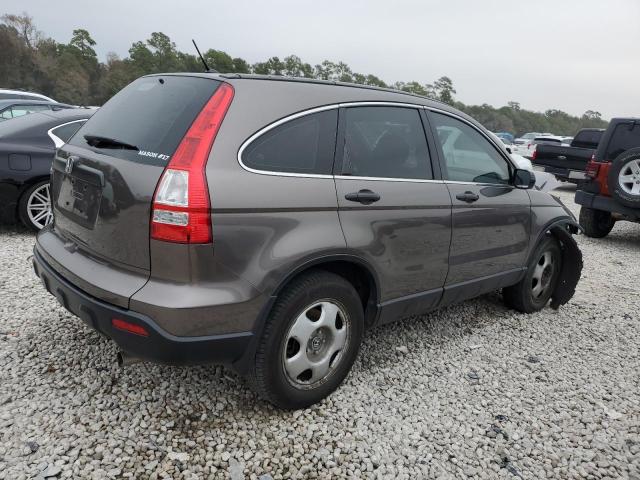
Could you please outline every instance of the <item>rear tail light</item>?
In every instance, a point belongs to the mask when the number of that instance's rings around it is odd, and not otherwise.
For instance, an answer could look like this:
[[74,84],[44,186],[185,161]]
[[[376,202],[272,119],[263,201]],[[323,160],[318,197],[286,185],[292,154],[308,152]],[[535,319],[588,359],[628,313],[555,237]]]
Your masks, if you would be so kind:
[[198,115],[181,142],[162,175],[155,191],[152,207],[151,230],[151,238],[163,241],[177,243],[210,243],[213,239],[211,222],[209,197],[205,169],[217,133],[234,95],[233,87],[226,83],[222,83]]
[[532,160],[536,160],[537,156],[537,146],[534,146],[534,147],[531,157]]
[[598,175],[600,167],[599,163],[595,162],[595,154],[593,154],[590,161],[587,164],[585,171],[586,176],[590,178],[595,179]]

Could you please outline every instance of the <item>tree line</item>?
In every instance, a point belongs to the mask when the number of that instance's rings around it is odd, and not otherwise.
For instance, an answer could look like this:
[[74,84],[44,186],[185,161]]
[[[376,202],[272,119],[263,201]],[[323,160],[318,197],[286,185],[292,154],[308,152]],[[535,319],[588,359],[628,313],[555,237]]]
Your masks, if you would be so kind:
[[[148,40],[134,42],[128,52],[128,57],[122,58],[110,52],[104,62],[99,61],[95,49],[96,42],[86,29],[74,29],[69,43],[59,43],[38,30],[30,16],[24,13],[20,15],[7,14],[0,17],[0,87],[35,91],[53,97],[58,101],[78,105],[101,105],[131,81],[145,74],[164,72],[198,72],[204,70],[200,60],[195,55],[178,51],[174,42],[163,32],[153,32]],[[293,54],[282,59],[275,57],[251,64],[242,58],[234,57],[223,51],[210,49],[202,53],[210,68],[226,73],[247,73],[290,76],[346,82],[390,88],[421,95],[450,104],[474,117],[492,131],[505,131],[518,135],[530,131],[570,135],[585,127],[607,127],[598,111],[587,110],[580,118],[554,108],[541,113],[523,109],[518,102],[513,101],[499,108],[486,104],[478,105],[466,105],[455,99],[456,90],[451,79],[445,75],[432,83],[422,83],[418,81],[387,83],[375,75],[354,72],[346,63],[326,60],[319,64],[312,65]]]

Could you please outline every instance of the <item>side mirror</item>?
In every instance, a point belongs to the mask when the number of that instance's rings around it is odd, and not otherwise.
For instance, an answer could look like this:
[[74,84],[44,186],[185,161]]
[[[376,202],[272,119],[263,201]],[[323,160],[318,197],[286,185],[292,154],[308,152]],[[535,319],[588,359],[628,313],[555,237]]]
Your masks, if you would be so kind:
[[532,171],[523,169],[516,169],[514,173],[514,186],[519,189],[530,189],[534,187],[536,180],[535,175]]

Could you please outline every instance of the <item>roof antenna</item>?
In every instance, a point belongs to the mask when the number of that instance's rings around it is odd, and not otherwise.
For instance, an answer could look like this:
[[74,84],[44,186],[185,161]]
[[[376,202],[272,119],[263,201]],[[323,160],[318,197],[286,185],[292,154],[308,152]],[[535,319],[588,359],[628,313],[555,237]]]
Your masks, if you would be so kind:
[[210,72],[219,73],[215,70],[210,68],[207,63],[200,51],[194,39],[192,39],[192,42],[199,56],[199,57],[203,64],[207,72]]

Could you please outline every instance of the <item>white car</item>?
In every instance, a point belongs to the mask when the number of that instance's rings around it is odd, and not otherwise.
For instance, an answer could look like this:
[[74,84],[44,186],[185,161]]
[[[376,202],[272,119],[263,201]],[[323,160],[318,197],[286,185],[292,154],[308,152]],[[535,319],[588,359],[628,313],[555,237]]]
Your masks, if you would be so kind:
[[25,91],[6,89],[0,89],[0,100],[10,99],[33,100],[42,100],[52,102],[56,102],[51,98],[41,94]]

